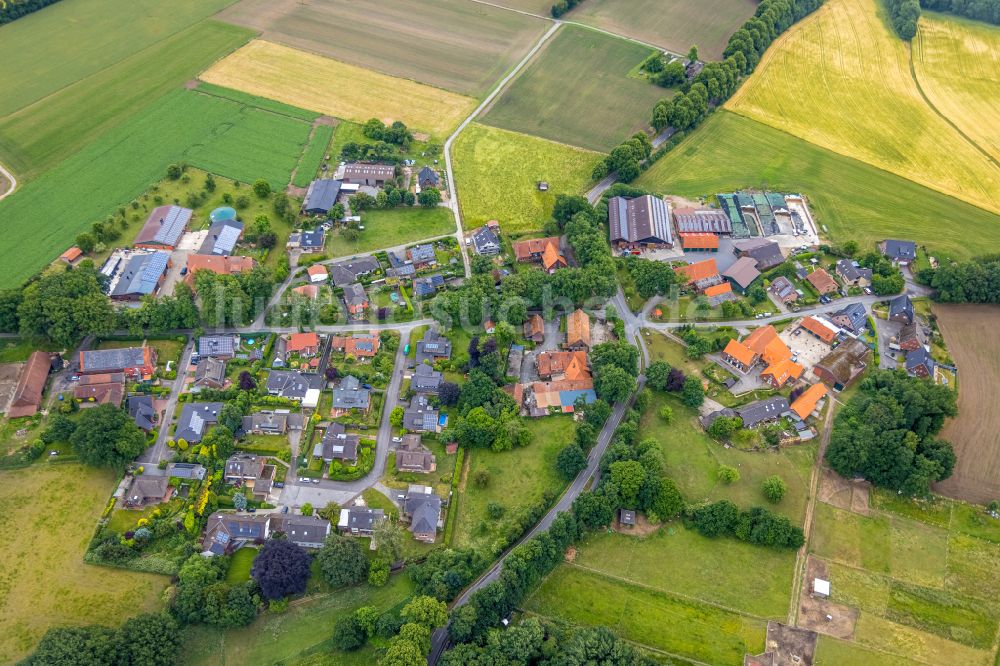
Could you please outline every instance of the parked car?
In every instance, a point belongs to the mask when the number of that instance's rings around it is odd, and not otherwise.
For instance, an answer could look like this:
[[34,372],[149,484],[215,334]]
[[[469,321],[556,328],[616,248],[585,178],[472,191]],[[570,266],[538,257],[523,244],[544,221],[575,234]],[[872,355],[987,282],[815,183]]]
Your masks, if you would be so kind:
[[312,483],[318,485],[320,484],[320,480],[318,479],[312,479]]
[[393,443],[400,443],[402,442],[402,438],[400,437],[393,437],[392,440]]

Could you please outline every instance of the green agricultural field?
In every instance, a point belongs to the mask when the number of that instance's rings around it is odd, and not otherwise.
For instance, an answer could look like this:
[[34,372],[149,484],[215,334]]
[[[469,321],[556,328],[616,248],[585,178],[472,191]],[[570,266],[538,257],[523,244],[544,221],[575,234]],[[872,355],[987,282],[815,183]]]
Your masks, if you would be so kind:
[[[772,475],[778,475],[787,483],[788,491],[781,503],[773,507],[775,511],[787,515],[794,523],[801,523],[804,518],[811,471],[816,449],[815,445],[803,445],[782,449],[780,453],[740,451],[734,448],[727,449],[707,436],[697,422],[697,412],[685,406],[672,396],[655,394],[640,423],[640,438],[651,437],[659,441],[664,455],[666,472],[678,485],[688,502],[729,499],[742,508],[769,504],[761,491],[762,480]],[[717,471],[720,464],[736,467],[740,474],[740,481],[727,485],[717,479]],[[660,407],[670,404],[675,418],[670,425],[666,425],[659,415]]]
[[219,97],[242,104],[309,122],[313,121],[320,117],[319,113],[300,108],[292,105],[207,82],[199,81],[194,89],[198,92]]
[[564,564],[558,567],[524,603],[526,610],[545,616],[561,618],[577,624],[609,626],[625,639],[658,650],[712,664],[740,664],[745,653],[763,652],[766,622],[708,605],[686,600]]
[[331,125],[323,124],[314,127],[306,149],[301,158],[291,183],[297,187],[308,187],[311,182],[317,175],[324,157],[327,153],[328,147],[333,137],[334,129]]
[[83,556],[95,526],[116,484],[113,472],[74,465],[53,465],[37,464],[23,470],[0,472],[0,506],[8,528],[0,548],[4,569],[0,591],[0,652],[8,662],[17,662],[31,651],[50,626],[97,624],[115,626],[132,615],[161,608],[160,595],[169,582],[167,577],[88,565],[83,562]]
[[818,666],[841,666],[848,663],[854,666],[910,666],[912,661],[904,657],[870,649],[845,641],[840,640],[824,635],[820,635],[817,642],[814,664]]
[[549,26],[547,21],[466,0],[441,0],[431,3],[414,0],[389,0],[377,3],[359,3],[348,0],[333,0],[319,4],[304,4],[295,0],[243,0],[219,14],[219,18],[260,31],[264,39],[393,75],[476,97],[484,96],[506,72],[516,64]]
[[13,285],[25,279],[61,253],[94,219],[99,219],[143,193],[151,184],[161,178],[169,162],[183,162],[206,167],[246,183],[263,176],[276,188],[284,188],[302,152],[310,130],[308,123],[192,91],[178,90],[165,96],[161,101],[70,158],[0,203],[0,220],[19,231],[5,229],[7,240],[0,249],[0,280]]
[[[467,451],[471,459],[467,476],[463,480],[456,498],[459,504],[454,543],[455,547],[491,547],[501,539],[504,532],[511,529],[513,520],[521,511],[540,500],[545,491],[558,495],[567,484],[555,471],[555,460],[558,454],[573,437],[572,423],[569,416],[551,416],[532,420],[526,424],[532,433],[532,441],[527,447],[501,452],[483,449]],[[487,516],[487,505],[492,502],[500,504],[505,510],[501,519],[493,520]],[[475,483],[476,474],[483,470],[489,473],[489,482],[484,488]]]
[[120,141],[122,124],[153,107],[164,94],[194,77],[200,70],[246,41],[251,35],[243,29],[212,21],[203,21],[111,66],[55,92],[44,99],[0,119],[0,159],[25,181],[38,176],[101,138]]
[[657,101],[668,95],[668,91],[643,80],[628,77],[629,72],[653,52],[649,47],[577,26],[565,26],[549,41],[490,108],[482,120],[487,124],[593,150],[608,151],[636,131],[648,128],[651,109]]
[[699,129],[642,175],[635,185],[659,192],[688,196],[709,195],[742,187],[760,187],[805,193],[817,223],[826,228],[831,242],[858,241],[864,248],[888,237],[914,238],[934,252],[960,259],[980,253],[984,247],[1000,247],[1000,216],[988,212],[853,159],[847,158],[746,118],[725,111],[717,112]]
[[[551,216],[556,194],[583,194],[592,183],[591,172],[601,156],[595,153],[517,133],[493,128],[473,123],[459,135],[454,148],[455,176],[465,228],[472,229],[492,219],[499,219],[504,234],[515,237],[540,231],[542,226]],[[549,182],[549,190],[541,193],[536,186],[539,181]]]
[[930,664],[952,663],[956,664],[985,666],[993,664],[992,654],[984,650],[978,650],[925,632],[888,621],[871,614],[863,613],[859,616],[855,629],[854,640],[860,644],[900,655],[908,655],[914,662]]
[[693,44],[698,46],[700,58],[706,60],[720,60],[729,37],[744,21],[753,15],[756,5],[749,0],[711,0],[707,1],[689,0],[665,4],[656,0],[603,0],[592,2],[584,0],[565,18],[603,29],[616,34],[646,42],[685,55]]
[[[995,111],[977,115],[974,109],[958,109],[960,116],[953,120],[929,103],[914,78],[909,44],[892,32],[883,4],[875,0],[831,0],[783,34],[767,51],[755,71],[726,104],[725,108],[846,156],[854,158],[1000,214],[1000,161],[953,125],[995,121]],[[940,66],[973,78],[979,61],[985,69],[996,68],[977,52],[970,51],[945,58]],[[996,84],[975,90],[972,96],[983,95],[979,109],[995,109]],[[947,226],[929,216],[936,228]],[[996,136],[996,131],[983,128],[983,132]]]
[[4,92],[0,102],[0,118],[152,47],[230,4],[234,0],[178,0],[168,3],[157,0],[65,0],[0,28],[0,62],[5,63],[0,73],[0,87]]
[[332,642],[332,629],[338,619],[362,606],[371,605],[383,611],[402,605],[413,593],[413,584],[405,573],[393,575],[386,587],[378,588],[362,585],[315,596],[293,604],[282,614],[263,613],[250,627],[227,630],[204,626],[189,626],[184,633],[184,663],[192,666],[225,665],[264,666],[279,663],[297,663],[301,659],[317,656],[329,656],[333,658],[329,663],[360,666],[375,663],[375,652],[371,645],[352,653],[335,652]]
[[795,551],[764,548],[733,539],[711,539],[684,528],[679,520],[669,523],[648,537],[602,533],[590,535],[578,545],[574,565],[630,580],[634,583],[733,609],[739,612],[770,619],[783,620],[787,613],[795,563]]
[[331,257],[348,256],[447,235],[455,233],[455,221],[451,209],[441,206],[430,208],[417,207],[384,210],[369,210],[361,213],[361,223],[365,228],[357,241],[352,242],[346,239],[342,232],[335,232],[327,239],[327,251]]

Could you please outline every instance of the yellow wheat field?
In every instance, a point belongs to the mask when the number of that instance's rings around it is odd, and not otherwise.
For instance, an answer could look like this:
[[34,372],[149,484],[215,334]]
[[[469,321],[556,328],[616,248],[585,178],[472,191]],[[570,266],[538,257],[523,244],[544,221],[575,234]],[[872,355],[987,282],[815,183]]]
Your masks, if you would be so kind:
[[386,122],[400,120],[412,128],[440,138],[449,134],[474,107],[476,102],[471,98],[407,80],[390,76],[292,48],[261,40],[255,40],[215,64],[201,75],[202,80],[340,118],[360,122],[376,116]]
[[920,21],[914,44],[913,58],[916,74],[921,87],[934,106],[996,159],[1000,160],[1000,27],[925,12]]
[[[908,46],[890,31],[877,12],[876,0],[827,0],[823,7],[789,31],[770,48],[754,74],[727,104],[729,109],[829,149],[863,161],[996,212],[1000,212],[1000,169],[928,105],[921,95],[910,71]],[[951,63],[954,70],[963,71],[965,63]]]

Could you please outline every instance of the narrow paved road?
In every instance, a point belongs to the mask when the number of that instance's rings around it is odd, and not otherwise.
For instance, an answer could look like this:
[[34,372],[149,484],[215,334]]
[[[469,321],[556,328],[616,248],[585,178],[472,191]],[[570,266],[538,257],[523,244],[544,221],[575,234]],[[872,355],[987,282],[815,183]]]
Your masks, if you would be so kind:
[[173,383],[159,428],[159,432],[155,444],[149,448],[138,458],[138,462],[156,465],[164,458],[167,449],[166,442],[169,438],[170,425],[173,418],[179,396],[183,389],[191,356],[194,350],[195,340],[192,336],[185,347],[176,369],[177,375]]
[[446,141],[444,145],[445,164],[450,191],[449,206],[452,210],[456,223],[456,235],[462,254],[466,278],[471,276],[471,265],[464,239],[464,234],[459,203],[458,189],[454,176],[451,153],[452,145],[461,132],[501,93],[506,86],[520,71],[538,51],[542,46],[560,27],[560,23],[554,23],[542,36],[534,46],[512,69],[497,85],[493,90],[459,126]]
[[[592,205],[596,204],[604,192],[617,182],[617,173],[611,173],[598,182],[586,195],[589,202]],[[661,133],[653,138],[651,142],[654,151],[664,144],[676,131],[671,127],[664,129]],[[567,24],[580,25],[568,21]]]

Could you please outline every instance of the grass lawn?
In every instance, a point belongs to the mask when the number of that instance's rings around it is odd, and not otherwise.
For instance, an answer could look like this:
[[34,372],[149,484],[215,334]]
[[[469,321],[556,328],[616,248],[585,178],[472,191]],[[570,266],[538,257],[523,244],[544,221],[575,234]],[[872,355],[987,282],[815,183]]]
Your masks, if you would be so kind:
[[[784,33],[767,51],[755,71],[726,104],[726,108],[846,156],[854,158],[994,212],[1000,212],[1000,167],[949,123],[974,124],[995,116],[996,85],[963,86],[966,96],[976,100],[975,110],[992,109],[978,121],[976,111],[967,111],[963,99],[955,99],[951,109],[936,109],[927,103],[911,72],[909,48],[891,29],[884,7],[875,0],[832,0]],[[995,73],[996,67],[971,44],[973,50],[946,55],[938,69],[962,71],[962,78],[975,79],[978,66]],[[928,211],[917,217],[938,228],[945,226]],[[986,122],[980,131],[994,137],[998,133]],[[845,113],[840,100],[850,98],[850,113]],[[796,100],[789,104],[788,91],[794,90]]]
[[492,105],[482,120],[487,124],[593,150],[608,151],[636,131],[648,129],[651,108],[661,99],[670,95],[669,91],[642,80],[628,77],[628,73],[652,53],[652,49],[633,42],[581,27],[566,25],[548,41],[527,67]]
[[[504,235],[515,237],[540,231],[545,221],[550,218],[557,194],[583,194],[592,183],[591,172],[602,155],[518,133],[493,128],[474,123],[464,130],[455,143],[454,152],[456,189],[459,193],[464,226],[472,229],[492,219],[500,220]],[[536,186],[539,181],[549,182],[549,190],[541,193]]]
[[866,648],[850,642],[837,639],[824,635],[820,635],[817,642],[814,664],[818,666],[840,666],[844,664],[850,664],[854,666],[909,666],[912,661],[904,657]]
[[369,210],[361,213],[362,223],[365,228],[357,241],[351,242],[346,239],[341,231],[334,232],[328,237],[326,249],[330,257],[348,256],[455,233],[455,223],[452,211],[448,208],[440,206],[430,208],[416,207],[384,210]]
[[528,610],[545,616],[558,617],[577,624],[609,626],[625,639],[660,650],[712,664],[739,664],[745,652],[757,654],[763,651],[767,623],[715,607],[678,598],[564,564],[559,566],[523,604]]
[[[161,97],[195,76],[197,72],[246,41],[251,34],[242,28],[211,21],[202,21],[180,32],[170,35],[125,59],[118,60],[82,79],[68,81],[45,97],[0,119],[0,159],[24,182],[39,176],[78,151],[111,134],[122,140],[121,125],[157,106]],[[29,72],[47,87],[52,71],[63,69],[46,56],[19,69],[9,67],[10,60],[5,59],[5,71]],[[126,20],[129,10],[123,14],[107,5],[125,4],[116,0],[111,3],[101,3],[101,12],[109,12],[102,20],[102,31],[111,16],[126,23],[144,23],[147,19]],[[97,43],[120,39],[134,45],[138,35],[118,38],[112,34],[118,28],[111,28],[112,33],[102,32]],[[54,37],[41,29],[33,37],[41,49]],[[158,128],[163,135],[169,136],[177,118]],[[162,138],[151,140],[146,148],[153,156]],[[75,35],[67,41],[86,41],[82,35]],[[120,47],[112,47],[111,52],[122,56]],[[220,6],[219,0],[210,0],[206,5]],[[73,1],[70,6],[83,5],[83,1]],[[6,43],[6,27],[0,41]],[[192,110],[179,115],[198,115]],[[5,90],[17,88],[4,85]],[[145,0],[141,5],[153,4]]]
[[307,122],[192,91],[176,90],[44,175],[0,202],[0,219],[11,225],[16,221],[17,231],[7,230],[8,241],[0,250],[0,278],[7,284],[17,284],[57,256],[95,219],[99,219],[142,194],[151,184],[161,179],[169,162],[185,162],[245,182],[264,176],[276,189],[286,186],[311,131]]
[[254,547],[246,546],[236,551],[231,557],[228,571],[226,577],[226,582],[230,584],[238,584],[249,580],[251,567],[253,562],[257,555],[258,549]]
[[370,646],[353,653],[334,652],[332,641],[332,628],[338,619],[362,606],[372,605],[384,611],[402,604],[413,592],[413,586],[407,574],[395,574],[385,587],[378,588],[362,585],[318,595],[293,604],[282,614],[263,613],[250,627],[226,630],[203,626],[189,626],[184,631],[184,643],[185,663],[193,665],[269,665],[277,663],[291,663],[313,655],[334,657],[329,663],[346,664],[370,664],[375,662],[375,650]]
[[[335,77],[326,83],[331,89],[334,97],[354,97],[372,109],[361,121],[412,101],[409,89],[415,81],[438,88],[480,98],[518,62],[549,26],[548,21],[465,0],[440,0],[434,3],[412,0],[360,4],[342,0],[307,5],[290,2],[277,4],[267,0],[242,0],[220,14],[220,19],[246,26],[262,33],[262,38],[395,77],[396,88],[372,92],[370,81],[377,77],[367,70],[358,83]],[[289,77],[289,85],[297,79]]]
[[[46,420],[40,413],[33,416],[14,419],[0,418],[0,455],[5,455],[21,447],[34,441],[42,431]],[[55,443],[50,448],[54,449],[69,448],[69,444]]]
[[857,241],[864,249],[885,238],[904,237],[926,243],[933,254],[944,253],[958,260],[980,253],[980,247],[1000,247],[1000,217],[864,163],[840,155],[738,115],[717,111],[704,125],[642,175],[634,184],[659,192],[688,196],[709,195],[744,187],[764,187],[807,194],[814,218],[833,242]]
[[[513,527],[512,520],[519,512],[540,500],[545,490],[558,494],[567,484],[555,471],[555,460],[559,452],[573,438],[573,425],[569,416],[551,416],[527,421],[527,425],[533,436],[527,447],[497,453],[486,449],[469,450],[466,454],[471,460],[468,474],[455,498],[459,503],[454,541],[454,547],[490,547],[499,542],[504,534]],[[505,507],[505,514],[498,520],[490,520],[487,515],[487,505],[493,501]],[[489,484],[485,487],[477,486],[473,480],[480,469],[489,472]]]
[[313,179],[318,176],[319,169],[328,150],[329,145],[333,137],[334,129],[331,125],[324,124],[314,126],[310,139],[294,175],[292,184],[298,187],[308,187]]
[[[922,12],[917,37],[913,42],[912,58],[917,80],[933,105],[995,158],[1000,159],[1000,135],[995,130],[995,99],[1000,90],[1000,28],[981,22],[965,19],[952,15]],[[954,67],[954,63],[961,63],[960,70]]]
[[37,341],[21,338],[2,338],[0,341],[0,364],[15,363],[27,361],[33,352],[38,350],[47,351],[60,351],[60,349],[54,347],[52,343],[47,341]]
[[169,580],[165,577],[87,565],[82,559],[97,520],[106,506],[116,481],[113,472],[74,465],[39,465],[16,471],[0,472],[0,505],[8,528],[0,549],[0,554],[5,564],[0,590],[0,651],[5,661],[16,662],[32,650],[50,626],[100,624],[115,626],[132,615],[161,608],[160,596]]
[[754,13],[755,5],[747,0],[687,0],[666,5],[656,0],[602,0],[598,2],[581,2],[566,18],[669,49],[685,55],[693,44],[698,46],[699,57],[703,59],[721,60],[723,51],[730,35]]
[[110,530],[121,533],[126,531],[135,529],[140,518],[148,518],[159,505],[152,505],[141,510],[119,509],[114,510],[109,519],[107,526]]
[[683,527],[678,520],[643,538],[605,532],[590,535],[579,546],[574,564],[630,580],[635,583],[698,599],[759,617],[781,620],[787,615],[795,558],[794,551],[768,549],[732,539],[710,539]]
[[[417,130],[441,137],[446,137],[475,106],[475,99],[411,81],[382,74],[306,51],[267,41],[256,40],[216,63],[200,76],[205,81],[336,117],[362,123],[375,116],[389,124],[398,120]],[[349,95],[341,94],[345,86],[354,92]]]
[[[666,472],[678,485],[688,502],[729,499],[742,508],[758,505],[768,506],[774,510],[787,516],[796,524],[800,524],[804,518],[811,469],[816,451],[816,445],[801,445],[782,449],[778,452],[747,452],[733,448],[727,449],[707,436],[697,422],[697,413],[683,405],[672,396],[655,393],[649,407],[644,413],[640,425],[640,438],[652,437],[659,441],[664,455]],[[768,503],[761,490],[762,481],[773,474],[785,480],[788,490],[782,502],[773,506]],[[739,481],[727,485],[717,479],[717,471],[720,464],[736,467],[741,477]],[[659,415],[660,408],[667,403],[673,408],[674,420],[670,425],[665,424]]]

